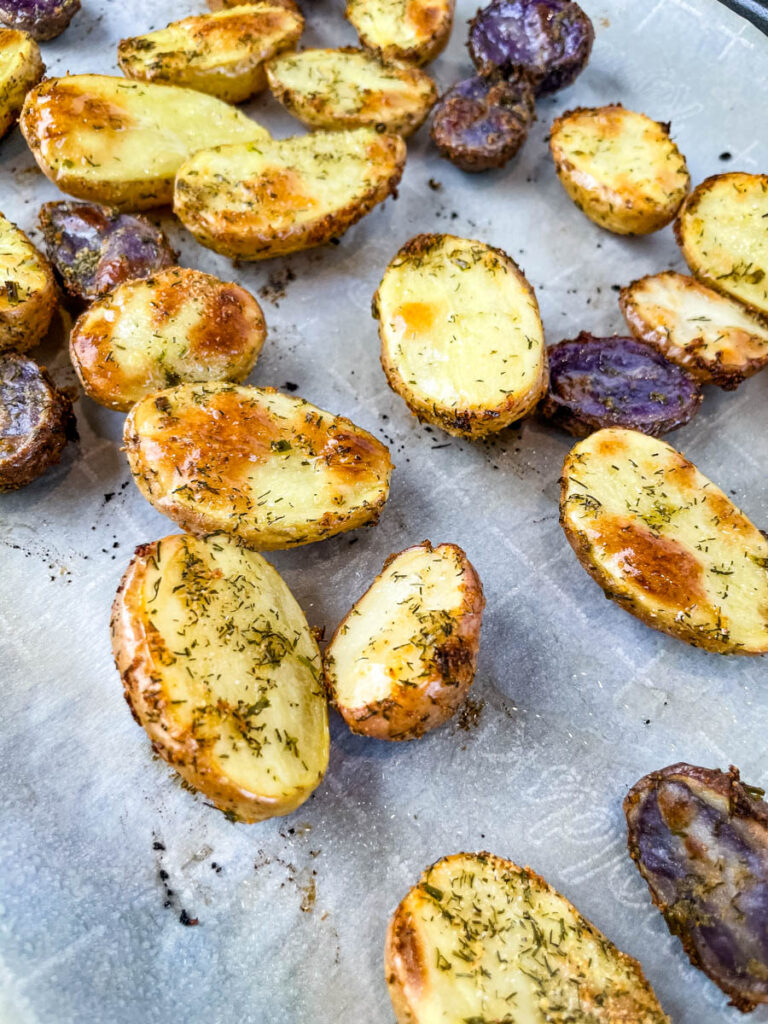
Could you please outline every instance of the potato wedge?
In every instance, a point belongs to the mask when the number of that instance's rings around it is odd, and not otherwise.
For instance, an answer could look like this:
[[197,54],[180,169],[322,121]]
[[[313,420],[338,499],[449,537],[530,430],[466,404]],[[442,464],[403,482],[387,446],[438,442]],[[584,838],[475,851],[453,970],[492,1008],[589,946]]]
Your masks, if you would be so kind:
[[768,239],[766,235],[766,220],[768,216],[768,175],[733,172],[709,177],[695,188],[681,209],[675,224],[675,235],[685,258],[694,275],[710,287],[733,297],[762,314],[768,314]]
[[105,297],[92,304],[76,321],[70,337],[70,358],[87,394],[101,405],[124,411],[153,391],[185,382],[243,381],[253,368],[266,336],[265,320],[257,300],[245,289],[196,270],[174,267],[145,280],[126,281]]
[[607,596],[649,625],[697,647],[724,654],[758,655],[768,652],[768,540],[727,497],[688,460],[665,442],[631,430],[609,427],[578,443],[565,459],[559,515],[568,540],[585,569],[605,591]]
[[427,869],[397,907],[387,933],[385,959],[386,977],[397,1021],[401,1024],[492,1024],[670,1024],[638,962],[617,949],[593,924],[586,920],[570,902],[533,871],[486,852],[457,854],[441,859]]
[[622,289],[619,301],[621,310],[631,331],[636,337],[653,345],[669,359],[688,370],[697,379],[731,390],[768,364],[768,322],[754,314],[741,303],[719,293],[688,276],[671,271],[641,278]]
[[615,104],[599,108],[578,108],[565,113],[554,121],[550,135],[550,147],[558,177],[565,190],[577,206],[599,226],[618,234],[647,234],[660,229],[673,220],[689,189],[690,179],[685,159],[669,135],[669,126]]
[[266,87],[265,61],[276,54],[295,45],[302,34],[305,21],[297,11],[266,1],[238,6],[215,13],[189,17],[170,24],[166,28],[120,41],[118,49],[118,62],[123,73],[133,79],[179,85],[198,90],[230,103],[241,103]]
[[233,107],[198,91],[172,86],[133,82],[123,78],[97,75],[75,75],[47,80],[27,94],[20,120],[21,130],[41,170],[63,191],[79,198],[101,202],[121,209],[136,210],[171,203],[175,171],[192,153],[204,146],[268,139],[266,130]]
[[56,288],[52,268],[45,258],[35,247],[26,234],[0,213],[0,334],[0,352],[11,348],[22,353],[38,344],[47,332],[57,303]]
[[324,676],[333,702],[353,732],[385,740],[405,740],[417,738],[448,720],[463,702],[474,680],[482,616],[485,602],[479,577],[462,549],[451,543],[433,547],[427,540],[390,557],[375,580],[338,626],[324,655]]
[[303,803],[322,780],[329,758],[327,706],[320,678],[320,652],[302,611],[279,573],[259,555],[220,535],[201,539],[177,534],[138,547],[117,591],[111,618],[113,651],[128,703],[138,723],[146,729],[155,752],[169,762],[184,779],[233,819],[250,822],[287,814]]
[[480,242],[450,235],[422,234],[408,241],[390,263],[373,300],[373,316],[379,320],[381,362],[390,385],[420,420],[430,422],[451,434],[476,438],[501,430],[530,412],[547,389],[547,366],[543,330],[534,291],[512,259],[502,251]]
[[290,113],[311,128],[342,129],[368,126],[408,136],[423,123],[437,98],[437,86],[428,75],[416,68],[384,63],[372,53],[351,47],[338,49],[309,49],[296,53],[283,54],[269,61],[265,69],[271,91]]
[[380,202],[393,194],[402,174],[406,156],[405,142],[398,135],[380,134],[368,127],[346,132],[321,132],[280,140],[223,146],[198,152],[180,167],[175,181],[174,212],[201,244],[229,257],[258,261],[320,245],[340,236]]
[[371,435],[344,418],[331,415],[300,398],[265,389],[220,383],[185,384],[147,396],[135,405],[125,422],[124,439],[129,465],[137,486],[154,507],[194,534],[230,533],[247,545],[262,549],[286,548],[313,542],[376,521],[388,494],[392,466],[388,449]]
[[378,54],[384,61],[401,61],[419,66],[434,60],[443,50],[448,43],[453,23],[455,0],[347,0],[345,16],[355,29],[363,46]]
[[39,47],[33,38],[25,32],[9,28],[0,28],[0,137],[4,136],[17,120],[27,94],[41,79],[45,70]]

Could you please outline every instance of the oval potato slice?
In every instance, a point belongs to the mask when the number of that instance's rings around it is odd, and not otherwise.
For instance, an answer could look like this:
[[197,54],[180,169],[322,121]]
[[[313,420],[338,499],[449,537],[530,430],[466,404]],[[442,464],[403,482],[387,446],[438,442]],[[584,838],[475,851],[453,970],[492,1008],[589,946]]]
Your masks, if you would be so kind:
[[427,869],[397,907],[387,933],[385,959],[386,977],[397,1021],[402,1024],[468,1024],[472,1022],[524,1024],[670,1024],[638,962],[617,949],[593,924],[586,920],[570,902],[531,870],[486,852],[457,854],[441,859]]
[[419,66],[433,60],[443,51],[449,39],[453,22],[455,0],[348,0],[345,15],[356,30],[363,46],[375,52],[385,61],[401,61]]
[[22,108],[27,92],[39,82],[45,71],[39,47],[33,38],[26,32],[9,28],[0,28],[0,137],[4,136],[16,121]]
[[709,177],[695,188],[681,209],[675,224],[675,234],[687,263],[695,276],[711,287],[735,298],[763,314],[768,314],[768,237],[766,231],[768,216],[768,175],[734,172]]
[[231,103],[241,103],[267,86],[263,61],[298,43],[305,22],[299,13],[282,5],[264,2],[231,7],[217,13],[189,17],[169,24],[166,28],[120,41],[118,49],[118,62],[123,73],[133,79],[174,84],[202,91]]
[[350,47],[338,49],[310,49],[278,56],[267,63],[266,72],[271,91],[290,113],[311,128],[342,129],[370,126],[408,136],[422,124],[437,99],[437,87],[430,77],[416,68],[384,63],[372,53]]
[[20,120],[21,130],[41,170],[63,191],[76,197],[133,210],[171,203],[175,172],[188,157],[203,146],[267,139],[267,130],[224,102],[191,89],[131,81],[123,78],[88,74],[49,79],[27,94]]
[[550,147],[559,179],[571,199],[596,224],[617,234],[647,234],[660,229],[673,220],[689,189],[690,179],[685,159],[669,136],[669,125],[654,121],[646,116],[616,104],[598,108],[576,108],[555,119],[550,134]]
[[11,349],[23,352],[37,345],[46,334],[57,304],[56,288],[52,268],[46,259],[35,247],[26,234],[0,213],[0,305],[0,351]]
[[686,369],[698,379],[731,390],[768,364],[768,323],[752,313],[742,304],[707,287],[691,277],[670,271],[639,279],[622,289],[619,301],[620,307],[630,329],[636,337],[653,345],[669,359]]
[[547,366],[543,330],[534,291],[509,255],[484,243],[450,235],[422,234],[410,240],[389,264],[373,301],[373,314],[379,321],[382,365],[389,383],[419,419],[427,421],[454,435],[477,438],[503,429],[530,412],[547,389]]
[[664,442],[630,430],[609,427],[578,443],[567,456],[563,470],[560,515],[565,534],[585,569],[610,597],[645,623],[695,646],[719,653],[754,655],[768,652],[768,540],[718,488],[681,454]]
[[235,820],[251,822],[289,813],[307,799],[325,774],[329,753],[327,706],[320,679],[320,657],[316,642],[299,605],[276,570],[259,555],[220,535],[201,539],[178,534],[138,548],[119,586],[112,611],[111,626],[113,650],[127,701],[138,723],[146,729],[154,749],[189,783]]
[[321,132],[280,140],[268,140],[252,144],[224,146],[199,152],[180,167],[175,184],[174,212],[201,244],[227,256],[247,260],[260,260],[321,245],[342,234],[370,210],[394,192],[402,174],[406,156],[405,142],[397,135],[377,133],[374,129],[362,128],[346,132]]
[[77,319],[70,337],[70,353],[73,365],[87,394],[102,405],[124,411],[152,391],[185,382],[243,381],[255,364],[267,333],[261,308],[253,296],[242,287],[192,269],[172,267],[150,278],[127,281],[93,304]]
[[317,541],[376,520],[388,495],[391,463],[388,449],[373,436],[342,417],[333,416],[302,399],[275,391],[221,383],[185,384],[147,396],[135,405],[125,422],[124,439],[129,465],[137,486],[154,507],[195,535],[221,531],[235,536],[245,544],[260,549],[286,548]]
[[390,557],[373,583],[340,623],[324,655],[324,676],[335,705],[353,732],[381,739],[402,740],[417,738],[448,720],[463,702],[474,680],[484,600],[480,579],[462,549],[450,543],[433,547],[427,540]]

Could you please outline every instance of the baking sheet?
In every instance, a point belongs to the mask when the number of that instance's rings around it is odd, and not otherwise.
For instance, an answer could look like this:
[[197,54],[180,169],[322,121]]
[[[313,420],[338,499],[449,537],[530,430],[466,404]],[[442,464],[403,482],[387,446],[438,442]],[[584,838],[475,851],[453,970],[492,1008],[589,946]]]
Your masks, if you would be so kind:
[[[392,1022],[381,962],[387,917],[426,864],[449,852],[486,848],[537,869],[622,948],[640,959],[667,1012],[680,1024],[731,1024],[741,1018],[714,986],[687,964],[626,854],[621,801],[628,787],[645,772],[683,758],[707,766],[737,764],[751,784],[768,785],[766,661],[704,654],[648,629],[606,599],[578,564],[557,523],[558,476],[570,438],[531,421],[488,444],[471,444],[419,425],[385,384],[369,302],[384,268],[400,244],[417,231],[447,230],[501,246],[517,259],[535,286],[550,344],[584,329],[604,334],[622,330],[615,286],[665,267],[683,268],[670,228],[643,240],[601,233],[567,200],[554,175],[544,140],[553,117],[565,108],[619,101],[671,124],[695,181],[722,170],[764,171],[768,165],[763,98],[768,94],[768,47],[761,33],[713,0],[584,0],[598,30],[592,63],[573,88],[538,105],[539,120],[518,162],[504,171],[470,177],[434,156],[424,130],[412,141],[400,193],[350,231],[341,244],[283,260],[234,268],[164,220],[184,263],[240,282],[261,296],[269,327],[268,343],[251,379],[257,385],[298,385],[299,394],[370,429],[391,444],[395,464],[391,497],[377,528],[272,557],[314,623],[330,630],[378,572],[386,555],[425,538],[462,544],[481,575],[488,599],[479,669],[469,706],[457,720],[420,741],[398,746],[357,738],[333,715],[331,762],[324,783],[295,815],[252,826],[234,825],[180,785],[128,714],[109,652],[108,615],[116,585],[135,545],[175,531],[137,494],[118,446],[123,418],[82,398],[76,407],[82,443],[38,483],[0,499],[0,639],[2,823],[0,836],[0,1020],[5,1024],[90,1024]],[[699,418],[670,437],[760,525],[768,525],[768,372],[728,395],[709,388]],[[189,1],[88,0],[67,34],[42,48],[50,72],[113,71],[117,39],[191,13]],[[15,131],[1,145],[0,210],[31,231],[40,202],[57,197]],[[307,45],[354,43],[339,0],[304,0]],[[464,43],[474,0],[460,0],[452,44],[431,69],[443,87],[470,69]],[[301,129],[265,98],[251,108],[277,136]],[[65,350],[49,344],[43,354],[61,384],[74,381]],[[178,921],[183,909],[200,925],[186,928]]]

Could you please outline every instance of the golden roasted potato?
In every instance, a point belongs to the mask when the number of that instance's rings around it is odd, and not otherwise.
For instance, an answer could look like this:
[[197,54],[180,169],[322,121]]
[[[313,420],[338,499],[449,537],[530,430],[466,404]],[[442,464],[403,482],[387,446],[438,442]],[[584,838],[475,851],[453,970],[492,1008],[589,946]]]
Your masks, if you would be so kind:
[[531,870],[486,852],[457,854],[441,859],[427,869],[397,907],[387,933],[385,959],[386,977],[397,1021],[401,1024],[505,1024],[670,1024],[638,962],[617,949],[593,924],[586,920],[570,902]]
[[362,45],[378,54],[385,61],[401,61],[419,66],[433,60],[443,51],[449,39],[453,22],[455,0],[347,0],[346,17],[356,30]]
[[427,540],[390,557],[375,580],[340,623],[324,655],[324,676],[333,702],[353,732],[385,740],[405,740],[417,738],[448,720],[463,702],[474,680],[482,616],[485,601],[479,577],[462,549],[450,543],[433,547]]
[[250,822],[290,813],[308,798],[325,774],[329,753],[327,707],[320,677],[320,657],[316,642],[299,605],[276,570],[259,555],[218,534],[201,540],[187,535],[176,535],[139,546],[120,584],[112,610],[111,626],[113,650],[127,700],[137,722],[146,729],[154,749],[188,782],[233,819]]
[[411,238],[390,263],[373,299],[373,314],[379,321],[382,365],[390,385],[418,417],[456,435],[477,438],[503,429],[530,412],[546,390],[548,376],[543,330],[534,291],[512,259],[502,251],[480,242],[448,235],[424,234]]
[[89,307],[77,320],[70,337],[71,360],[87,394],[101,404],[124,412],[152,391],[186,382],[243,381],[253,367],[267,335],[263,313],[256,299],[242,287],[189,268],[171,267],[149,278],[127,281]]
[[0,316],[0,352],[11,348],[22,353],[38,344],[47,332],[57,303],[56,287],[52,269],[45,257],[36,249],[26,234],[0,213]]
[[340,129],[370,126],[408,136],[422,124],[437,99],[437,86],[427,74],[417,68],[385,63],[368,51],[347,47],[339,49],[312,49],[281,55],[267,62],[266,73],[271,91],[290,113],[311,128]]
[[4,136],[16,121],[22,108],[27,92],[38,83],[44,74],[45,68],[37,42],[26,32],[9,28],[0,28],[0,137]]
[[622,289],[620,296],[620,308],[633,334],[638,338],[652,344],[669,359],[686,369],[699,380],[716,384],[729,391],[768,364],[768,323],[736,301],[709,288],[689,276],[668,271],[642,278]]
[[675,234],[687,263],[695,276],[711,287],[733,297],[762,314],[768,314],[768,237],[765,229],[768,218],[768,175],[733,172],[709,177],[695,188],[681,209],[675,224]]
[[380,134],[368,127],[345,132],[321,132],[279,140],[267,140],[251,144],[223,146],[198,152],[180,167],[175,181],[174,212],[201,244],[227,256],[247,260],[258,260],[286,254],[323,244],[339,236],[397,189],[407,155],[404,141],[398,135]]
[[200,147],[238,142],[251,142],[269,138],[266,130],[230,105],[192,89],[130,81],[124,78],[85,74],[47,80],[27,94],[20,120],[21,130],[41,170],[63,191],[79,198],[101,202],[123,209],[137,210],[169,203],[172,199],[174,175],[181,164]]
[[645,623],[695,646],[719,653],[752,655],[768,653],[768,540],[727,497],[688,460],[665,442],[631,430],[611,428],[598,431],[576,445],[565,460],[560,508],[562,527],[581,564],[610,597]]
[[266,87],[264,61],[297,43],[305,23],[298,11],[265,0],[257,3],[235,6],[217,13],[189,17],[171,24],[166,28],[121,41],[118,50],[118,63],[125,74],[132,79],[168,83],[199,90],[231,103],[242,102]]
[[596,224],[617,234],[647,234],[660,229],[673,220],[689,189],[690,179],[685,159],[669,135],[669,125],[654,121],[644,115],[615,104],[599,108],[577,108],[558,117],[553,124],[550,135],[550,148],[560,182],[574,203]]
[[286,548],[313,542],[376,521],[387,498],[392,465],[387,447],[347,419],[327,413],[302,399],[275,391],[221,383],[185,384],[149,395],[134,406],[125,423],[124,438],[129,465],[137,486],[153,506],[193,534],[220,532],[234,535],[246,545],[262,549]]

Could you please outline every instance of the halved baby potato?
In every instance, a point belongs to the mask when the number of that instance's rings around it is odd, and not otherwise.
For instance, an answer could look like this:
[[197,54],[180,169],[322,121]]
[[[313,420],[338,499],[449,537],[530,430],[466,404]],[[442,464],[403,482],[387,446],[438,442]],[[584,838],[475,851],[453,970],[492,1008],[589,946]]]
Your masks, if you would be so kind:
[[385,740],[405,740],[417,738],[448,720],[463,702],[474,679],[483,609],[485,602],[479,577],[462,549],[450,543],[433,547],[427,540],[387,559],[383,570],[338,626],[324,656],[325,681],[334,703],[353,732]]
[[382,134],[368,127],[344,132],[320,132],[279,140],[266,140],[248,144],[223,146],[199,151],[179,168],[175,184],[174,212],[201,244],[233,259],[260,260],[320,245],[340,236],[379,203],[395,192],[407,157],[405,144],[399,135]]
[[660,229],[673,220],[689,189],[690,179],[685,159],[670,137],[668,124],[657,122],[644,115],[615,104],[599,108],[577,108],[558,117],[553,124],[550,136],[550,147],[559,179],[571,199],[596,224],[617,234],[646,234]]
[[250,822],[290,813],[308,798],[324,776],[329,754],[327,707],[321,682],[319,648],[300,607],[277,571],[256,552],[246,550],[222,535],[203,539],[177,534],[138,547],[117,591],[111,618],[113,651],[128,703],[138,723],[146,729],[155,752],[169,762],[183,778],[233,819]]
[[248,142],[269,138],[265,129],[228,104],[192,89],[130,81],[125,78],[85,74],[47,80],[27,94],[19,126],[41,170],[63,191],[79,198],[101,202],[123,209],[142,209],[169,203],[172,199],[174,175],[181,164],[200,147],[238,142]]
[[768,540],[733,503],[686,458],[665,442],[631,430],[611,428],[596,432],[576,445],[565,459],[560,508],[562,527],[581,564],[610,597],[648,625],[697,647],[724,654],[758,655],[768,652]]
[[55,280],[51,266],[45,258],[35,247],[26,234],[0,213],[0,352],[11,348],[22,353],[38,344],[47,332],[57,304]]
[[392,465],[387,447],[347,419],[321,410],[300,398],[265,389],[214,382],[182,385],[149,395],[135,405],[125,422],[124,439],[129,465],[137,486],[154,507],[190,532],[201,535],[220,531],[234,536],[247,545],[262,549],[286,548],[317,541],[377,520],[388,495]]
[[636,337],[653,345],[670,360],[685,368],[699,380],[716,384],[729,391],[768,364],[768,323],[739,302],[717,292],[688,276],[670,271],[642,278],[623,288],[620,295],[620,307],[630,329]]
[[303,32],[304,21],[298,11],[266,1],[231,7],[221,12],[190,17],[169,24],[166,28],[120,41],[117,60],[124,74],[133,79],[174,84],[198,90],[231,103],[242,102],[266,87],[265,61],[276,54],[295,45]]
[[290,113],[311,128],[342,129],[370,126],[408,136],[423,123],[437,98],[437,88],[430,76],[416,68],[384,63],[372,53],[351,47],[338,49],[312,49],[281,55],[268,62],[266,72],[271,91]]
[[768,313],[768,175],[734,172],[710,177],[696,187],[680,210],[675,226],[675,235],[685,258],[694,275],[712,288],[731,296],[762,314]]
[[9,28],[0,28],[0,137],[4,136],[16,121],[22,108],[26,93],[39,82],[45,71],[39,47],[33,38],[26,32]]
[[505,1024],[670,1024],[638,962],[617,949],[592,923],[585,919],[570,902],[533,871],[486,852],[449,855],[429,867],[397,907],[387,933],[385,959],[386,978],[398,1024]]
[[420,420],[427,421],[452,434],[476,438],[501,430],[530,412],[547,389],[547,364],[543,330],[534,291],[512,259],[502,251],[477,241],[449,235],[421,234],[408,241],[389,264],[373,300],[373,316],[379,320],[382,365],[390,385]]
[[78,319],[69,338],[72,363],[88,395],[101,404],[124,412],[150,392],[184,382],[243,381],[253,368],[267,334],[261,306],[250,293],[236,283],[227,283],[197,270],[173,267],[146,279],[127,281],[103,298],[93,303]]
[[378,54],[384,61],[401,61],[419,66],[433,60],[443,51],[449,39],[453,22],[455,0],[347,0],[345,16],[357,32],[362,45]]

